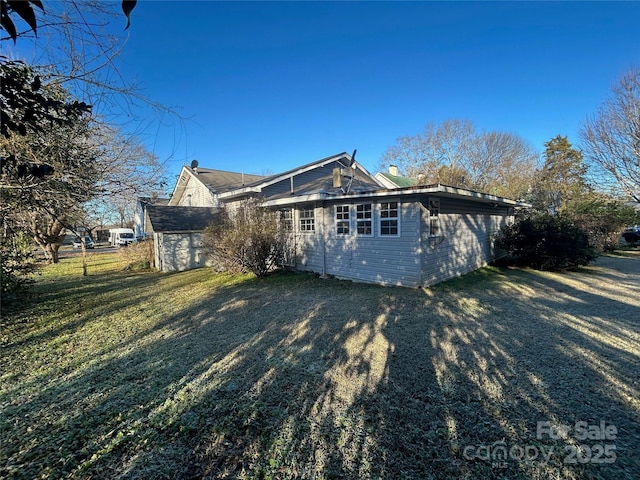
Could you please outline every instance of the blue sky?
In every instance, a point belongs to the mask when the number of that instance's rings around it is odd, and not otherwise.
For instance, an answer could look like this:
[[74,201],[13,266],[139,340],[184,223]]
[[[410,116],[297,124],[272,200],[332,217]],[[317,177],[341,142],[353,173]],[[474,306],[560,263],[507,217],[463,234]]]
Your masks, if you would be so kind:
[[454,118],[471,119],[479,130],[509,131],[521,136],[542,152],[544,142],[561,133],[577,144],[580,124],[604,99],[621,74],[631,66],[640,64],[640,2],[532,2],[407,2],[294,2],[183,2],[138,1],[121,61],[123,75],[136,79],[149,98],[175,108],[188,119],[183,125],[167,116],[164,126],[148,130],[144,142],[177,174],[182,164],[197,159],[202,167],[257,173],[275,173],[343,151],[358,149],[357,160],[374,173],[384,152],[399,136],[416,134],[428,123]]

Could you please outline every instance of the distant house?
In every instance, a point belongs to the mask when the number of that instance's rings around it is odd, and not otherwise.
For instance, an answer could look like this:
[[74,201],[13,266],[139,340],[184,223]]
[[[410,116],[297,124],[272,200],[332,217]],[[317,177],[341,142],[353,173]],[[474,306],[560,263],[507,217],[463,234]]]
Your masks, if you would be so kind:
[[397,165],[390,165],[388,173],[383,172],[379,172],[375,174],[376,180],[383,186],[390,189],[397,188],[402,188],[415,186],[417,185],[417,181],[413,179],[400,176],[399,177]]
[[146,227],[146,208],[151,205],[162,206],[169,204],[169,198],[140,197],[137,200],[134,215],[134,231],[135,235],[138,240],[144,239]]
[[[484,266],[500,255],[493,247],[493,237],[503,226],[513,221],[514,209],[525,204],[492,195],[442,185],[389,187],[369,172],[347,153],[340,153],[267,178],[184,166],[164,215],[171,215],[171,207],[234,207],[249,198],[261,198],[266,207],[280,211],[283,227],[291,232],[293,248],[290,266],[295,269],[364,282],[417,287],[431,285]],[[176,218],[182,217],[181,210],[175,210]],[[166,249],[166,243],[157,248]]]

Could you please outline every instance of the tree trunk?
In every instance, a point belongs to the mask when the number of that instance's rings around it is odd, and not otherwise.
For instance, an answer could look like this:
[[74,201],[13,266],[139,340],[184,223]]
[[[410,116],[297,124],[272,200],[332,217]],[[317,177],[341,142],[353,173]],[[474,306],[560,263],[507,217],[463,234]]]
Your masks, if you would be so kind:
[[81,244],[82,254],[82,266],[83,276],[87,276],[88,274],[88,270],[86,246],[84,240],[83,240]]
[[38,212],[31,212],[31,227],[34,239],[38,245],[42,248],[46,259],[49,263],[59,263],[59,257],[58,251],[65,238],[66,230],[65,226],[66,214],[59,217],[50,217],[47,219],[38,218]]
[[48,243],[41,246],[45,255],[46,260],[50,263],[56,264],[59,263],[59,252],[60,244],[54,244]]

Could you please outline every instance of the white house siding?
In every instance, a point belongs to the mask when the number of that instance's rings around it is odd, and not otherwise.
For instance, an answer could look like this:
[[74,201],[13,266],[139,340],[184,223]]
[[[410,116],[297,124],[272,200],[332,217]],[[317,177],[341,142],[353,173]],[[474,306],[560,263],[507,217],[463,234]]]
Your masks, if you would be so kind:
[[429,237],[429,216],[426,200],[423,204],[422,217],[422,285],[427,286],[473,271],[486,265],[496,257],[493,245],[493,238],[509,220],[508,211],[505,207],[494,207],[490,204],[484,204],[440,198],[440,226],[441,236],[435,237]]
[[219,203],[210,190],[204,185],[190,176],[187,176],[187,182],[182,195],[175,204],[179,206],[218,207]]
[[202,242],[202,233],[198,232],[191,233],[155,233],[155,240],[156,265],[159,270],[165,272],[181,271],[210,265],[203,251]]
[[299,209],[304,208],[308,208],[308,206],[297,206],[293,211],[295,255],[295,268],[299,270],[316,272],[321,274],[325,273],[323,251],[323,232],[325,227],[323,224],[323,211],[322,206],[314,205],[315,232],[300,232],[299,227]]

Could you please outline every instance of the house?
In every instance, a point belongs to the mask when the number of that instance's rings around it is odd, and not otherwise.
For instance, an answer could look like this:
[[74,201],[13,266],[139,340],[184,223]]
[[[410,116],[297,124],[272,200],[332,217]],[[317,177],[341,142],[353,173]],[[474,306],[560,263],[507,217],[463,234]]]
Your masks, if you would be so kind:
[[426,186],[416,185],[388,188],[347,153],[340,153],[279,174],[266,177],[188,167],[183,168],[167,209],[180,206],[199,207],[234,208],[248,198],[261,198],[265,207],[280,211],[283,227],[291,233],[293,249],[289,266],[298,270],[316,272],[322,275],[373,283],[416,287],[431,285],[482,267],[501,255],[493,247],[494,236],[506,224],[513,221],[514,209],[525,204],[500,197],[439,184]]
[[379,172],[375,174],[376,180],[383,186],[387,188],[399,188],[415,186],[418,182],[414,179],[399,176],[398,169],[396,165],[390,165],[388,173],[384,172]]
[[143,197],[139,197],[137,200],[134,213],[134,231],[136,239],[141,240],[145,238],[145,231],[148,230],[146,223],[147,220],[146,211],[147,206],[152,205],[161,206],[169,204],[169,198]]
[[193,161],[190,167],[184,166],[179,176],[168,205],[220,207],[225,204],[218,198],[222,194],[261,181],[266,178],[262,176],[218,170],[199,168],[197,161]]

